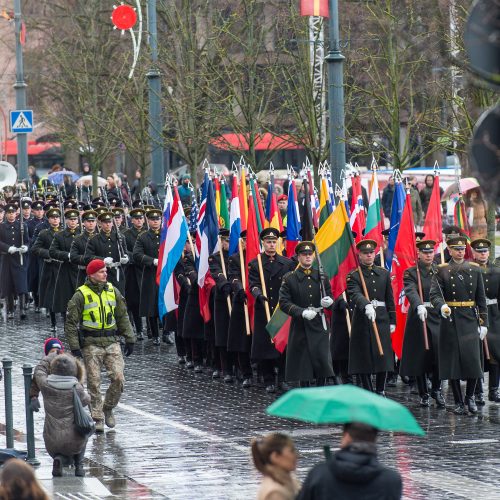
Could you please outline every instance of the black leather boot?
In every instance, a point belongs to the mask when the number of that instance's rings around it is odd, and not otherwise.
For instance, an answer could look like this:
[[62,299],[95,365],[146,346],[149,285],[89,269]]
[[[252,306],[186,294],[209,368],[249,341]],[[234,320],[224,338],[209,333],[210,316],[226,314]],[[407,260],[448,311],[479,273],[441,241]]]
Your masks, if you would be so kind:
[[461,389],[460,384],[460,380],[449,380],[449,385],[451,386],[454,397],[455,405],[453,412],[458,415],[462,415],[466,414],[465,406]]

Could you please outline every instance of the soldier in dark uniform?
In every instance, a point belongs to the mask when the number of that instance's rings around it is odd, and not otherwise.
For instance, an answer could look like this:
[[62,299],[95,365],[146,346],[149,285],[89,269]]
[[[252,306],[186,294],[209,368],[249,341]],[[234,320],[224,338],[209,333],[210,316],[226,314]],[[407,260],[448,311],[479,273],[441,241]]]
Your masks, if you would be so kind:
[[[364,293],[360,272],[357,268],[347,276],[347,287],[349,299],[354,306],[349,353],[349,374],[358,376],[363,387],[368,390],[373,390],[371,375],[376,373],[376,384],[375,391],[381,395],[385,395],[385,386],[387,373],[394,370],[394,358],[391,341],[391,334],[395,331],[396,319],[393,291],[389,271],[381,267],[373,265],[375,257],[376,242],[372,240],[361,240],[356,246],[359,252],[360,269],[368,292],[368,299]],[[380,356],[372,323],[376,322],[383,352]]]
[[[486,360],[485,367],[489,372],[489,388],[488,399],[493,402],[500,403],[499,383],[500,347],[500,314],[499,310],[500,292],[500,268],[497,264],[489,263],[491,243],[488,239],[476,239],[470,243],[475,261],[480,267],[483,277],[488,313],[488,333],[486,339],[487,340],[490,359]],[[482,387],[482,380],[478,380],[476,391],[476,404],[485,405]]]
[[21,319],[26,319],[25,303],[28,287],[27,273],[28,267],[28,251],[29,237],[27,225],[16,220],[17,207],[13,203],[8,203],[5,207],[5,221],[0,224],[0,251],[2,255],[0,271],[1,282],[0,286],[1,298],[6,299],[7,318],[11,320],[14,316],[14,298],[19,297],[20,315]]
[[312,268],[314,257],[315,245],[307,240],[297,244],[295,251],[298,256],[299,265],[296,270],[285,275],[279,293],[279,301],[281,310],[292,317],[286,355],[286,363],[285,380],[290,381],[299,381],[301,386],[308,386],[312,380],[316,378],[316,385],[325,385],[327,378],[333,376],[332,362],[329,347],[328,327],[323,308],[330,308],[333,304],[330,282],[324,278],[322,286],[319,270]]
[[36,313],[40,313],[39,300],[39,294],[38,294],[41,263],[41,259],[33,255],[31,251],[31,246],[34,242],[39,232],[42,229],[49,226],[48,222],[44,215],[44,204],[42,200],[37,200],[32,203],[32,211],[33,217],[27,222],[28,232],[30,240],[30,257],[28,267],[28,289],[31,293],[33,298]]
[[129,261],[124,240],[123,235],[115,230],[113,226],[113,213],[106,211],[97,217],[101,224],[101,230],[99,234],[89,240],[87,247],[86,258],[89,262],[95,259],[103,259],[108,270],[108,281],[114,286],[123,294],[125,293],[125,278],[124,267]]
[[252,339],[251,360],[259,363],[259,370],[263,377],[267,392],[272,393],[276,392],[275,379],[275,368],[278,368],[278,381],[283,380],[285,355],[280,355],[279,351],[275,348],[265,327],[268,321],[265,310],[265,301],[269,306],[271,316],[279,300],[279,292],[283,276],[295,268],[294,263],[285,257],[279,255],[276,251],[279,230],[272,228],[266,228],[259,234],[265,251],[261,254],[262,268],[267,296],[264,294],[259,272],[258,259],[253,259],[249,264],[249,290],[255,299],[254,314],[254,326]]
[[[224,382],[229,383],[233,383],[232,370],[232,359],[227,350],[227,344],[230,314],[228,303],[231,304],[231,297],[232,287],[227,275],[228,267],[229,230],[222,228],[219,232],[222,249],[209,257],[209,264],[210,272],[216,284],[215,288],[214,307],[215,345],[216,353],[220,359],[221,370],[224,377]],[[224,269],[222,268],[221,257],[221,253],[224,260]],[[219,375],[217,369],[213,374],[217,379]]]
[[118,231],[122,234],[126,232],[128,228],[126,222],[125,216],[125,212],[123,208],[118,206],[116,206],[111,209],[114,215],[115,224],[118,229]]
[[[486,300],[481,270],[477,264],[464,261],[467,239],[461,236],[449,239],[447,243],[451,258],[449,263],[439,265],[436,273],[432,279],[430,295],[431,303],[440,313],[442,317],[439,338],[439,370],[441,379],[448,379],[453,391],[455,402],[454,413],[465,414],[465,404],[471,413],[477,412],[474,394],[477,380],[483,376],[479,338],[483,340],[487,333],[488,319]],[[464,402],[459,380],[468,380]]]
[[134,246],[133,255],[133,260],[136,266],[142,268],[140,287],[140,301],[139,310],[140,316],[146,317],[152,333],[154,345],[160,345],[159,331],[158,288],[156,281],[156,275],[157,271],[160,239],[160,232],[162,211],[158,209],[153,209],[146,212],[146,216],[149,224],[149,230],[143,232],[138,236]]
[[130,260],[128,265],[125,270],[126,280],[125,296],[130,317],[132,318],[136,333],[137,340],[140,341],[144,340],[142,319],[139,312],[140,300],[140,289],[139,285],[142,279],[142,266],[137,266],[133,260],[133,252],[135,243],[138,237],[144,230],[144,219],[145,211],[141,208],[134,208],[130,213],[132,226],[124,232],[125,241],[128,254]]
[[332,309],[332,314],[330,340],[330,352],[332,360],[332,365],[335,377],[343,384],[352,383],[352,378],[348,371],[349,349],[350,336],[349,327],[347,321],[347,314],[349,314],[350,321],[352,322],[352,312],[349,307],[348,303],[341,294],[334,302]]
[[51,328],[54,333],[56,330],[56,316],[52,309],[53,302],[54,298],[58,267],[58,263],[53,261],[50,257],[49,250],[53,239],[55,235],[60,229],[60,218],[61,214],[60,209],[52,207],[47,210],[46,213],[50,227],[41,230],[37,237],[35,242],[32,247],[32,254],[43,260],[40,276],[39,289],[40,306],[46,308],[50,315],[51,321]]
[[97,213],[92,210],[85,210],[81,216],[83,228],[82,233],[74,237],[70,250],[70,259],[71,263],[77,266],[77,275],[76,286],[77,288],[83,285],[86,279],[86,267],[90,261],[86,255],[89,240],[97,235],[96,224]]
[[[232,304],[232,310],[229,322],[227,347],[228,353],[234,353],[240,373],[243,379],[242,387],[249,388],[252,384],[252,370],[250,362],[251,336],[247,332],[244,306],[247,301],[246,292],[242,284],[240,252],[238,252],[229,257],[228,262],[228,278],[232,286],[233,295]],[[246,237],[246,230],[240,233],[241,245],[243,252],[243,272],[244,272]]]
[[[445,408],[445,402],[441,390],[441,381],[439,375],[438,344],[441,316],[439,311],[431,307],[429,296],[432,278],[437,269],[433,263],[435,242],[431,240],[422,240],[417,242],[418,254],[418,262],[422,292],[422,299],[419,292],[419,282],[416,266],[408,268],[404,274],[404,291],[409,303],[409,307],[404,336],[400,372],[401,376],[415,377],[419,393],[421,406],[426,407],[430,406],[426,375],[432,374],[432,384],[431,397],[436,400],[436,405],[441,408]],[[429,350],[425,349],[423,325],[424,321],[426,325]]]
[[78,234],[79,218],[79,213],[77,209],[67,209],[64,214],[66,226],[64,230],[55,234],[49,249],[49,256],[58,266],[55,284],[55,290],[52,308],[53,312],[62,314],[64,319],[66,315],[67,305],[69,301],[74,294],[77,287],[77,282],[78,268],[76,263],[72,263],[70,259],[70,250],[75,238]]

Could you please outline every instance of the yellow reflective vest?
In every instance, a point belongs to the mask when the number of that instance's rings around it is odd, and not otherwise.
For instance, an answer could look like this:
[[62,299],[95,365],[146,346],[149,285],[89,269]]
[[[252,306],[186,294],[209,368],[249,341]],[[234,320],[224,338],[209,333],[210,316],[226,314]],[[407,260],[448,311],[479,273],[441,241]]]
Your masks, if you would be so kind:
[[116,329],[116,322],[114,312],[116,305],[116,297],[114,289],[112,285],[108,283],[100,295],[94,292],[91,288],[86,285],[82,285],[78,289],[82,294],[84,298],[84,306],[82,318],[82,328],[92,330],[112,330]]

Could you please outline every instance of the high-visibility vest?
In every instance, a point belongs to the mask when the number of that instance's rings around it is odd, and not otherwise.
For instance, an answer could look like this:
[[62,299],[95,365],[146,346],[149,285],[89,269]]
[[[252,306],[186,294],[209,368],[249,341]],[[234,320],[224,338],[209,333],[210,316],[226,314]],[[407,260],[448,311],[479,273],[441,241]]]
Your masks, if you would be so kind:
[[116,329],[116,322],[114,312],[116,305],[116,297],[114,289],[112,285],[108,283],[100,295],[94,292],[91,288],[86,285],[82,285],[78,289],[82,294],[84,298],[84,307],[82,317],[82,325],[85,329],[96,330],[105,330]]

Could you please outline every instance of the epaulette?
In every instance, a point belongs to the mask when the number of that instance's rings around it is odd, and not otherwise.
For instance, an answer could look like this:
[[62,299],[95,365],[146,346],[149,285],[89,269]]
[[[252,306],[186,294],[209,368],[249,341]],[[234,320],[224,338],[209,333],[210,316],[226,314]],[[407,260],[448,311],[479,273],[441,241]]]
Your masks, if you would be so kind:
[[287,273],[283,275],[282,280],[285,280],[288,276],[292,275],[295,271],[288,271]]
[[449,265],[448,263],[442,263],[437,265],[439,266],[437,267],[445,267]]
[[474,262],[469,262],[469,264],[477,267],[480,267],[478,263]]

